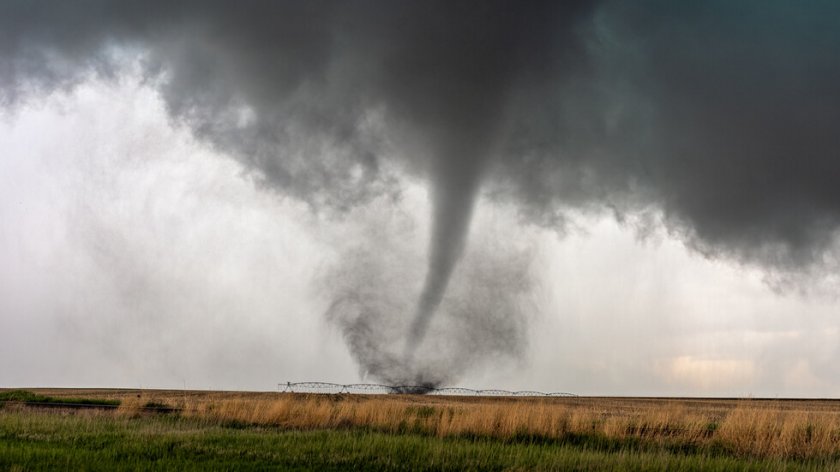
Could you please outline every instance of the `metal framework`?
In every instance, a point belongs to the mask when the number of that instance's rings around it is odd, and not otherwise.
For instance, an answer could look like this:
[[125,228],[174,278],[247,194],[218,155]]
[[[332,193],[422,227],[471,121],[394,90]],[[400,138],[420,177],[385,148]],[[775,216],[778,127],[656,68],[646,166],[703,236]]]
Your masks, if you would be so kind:
[[326,382],[287,382],[278,384],[278,391],[292,393],[321,393],[344,394],[416,394],[439,395],[484,396],[509,397],[573,397],[577,395],[567,392],[513,391],[497,389],[475,389],[460,387],[444,387],[440,388],[420,385],[391,385],[363,383],[359,384],[342,384]]

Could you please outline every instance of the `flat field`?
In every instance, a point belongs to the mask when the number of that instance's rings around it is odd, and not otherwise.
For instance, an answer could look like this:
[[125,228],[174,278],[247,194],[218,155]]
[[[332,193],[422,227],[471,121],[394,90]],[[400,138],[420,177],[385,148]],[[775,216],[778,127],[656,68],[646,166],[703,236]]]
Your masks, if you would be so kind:
[[[327,469],[424,470],[840,470],[840,400],[767,400],[612,398],[511,398],[404,395],[332,395],[191,391],[30,389],[30,397],[0,391],[0,397],[49,401],[7,402],[0,407],[0,470],[75,469],[261,469],[323,470]],[[79,398],[89,401],[79,408],[72,406]],[[110,400],[96,408],[96,400]]]

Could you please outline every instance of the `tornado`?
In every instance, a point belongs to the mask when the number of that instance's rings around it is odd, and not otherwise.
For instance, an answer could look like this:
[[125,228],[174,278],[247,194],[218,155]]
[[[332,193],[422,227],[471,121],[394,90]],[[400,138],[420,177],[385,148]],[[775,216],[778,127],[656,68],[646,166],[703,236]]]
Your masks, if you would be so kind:
[[426,273],[406,334],[404,356],[406,371],[412,371],[414,353],[422,343],[430,325],[440,307],[467,244],[473,212],[483,181],[497,154],[497,146],[506,140],[513,91],[524,86],[523,65],[550,48],[547,38],[524,26],[541,17],[556,18],[564,16],[552,8],[542,5],[521,9],[509,9],[503,4],[488,4],[478,8],[469,8],[459,12],[457,26],[450,29],[434,26],[437,19],[431,18],[394,60],[386,82],[392,111],[403,118],[417,141],[425,144],[421,161],[425,162],[430,193],[431,219]]
[[[432,220],[429,248],[427,273],[406,340],[406,358],[409,362],[414,352],[425,336],[429,323],[442,301],[450,279],[465,248],[476,198],[480,183],[481,168],[487,158],[487,149],[477,143],[454,144],[443,156],[445,165],[433,182],[431,190]],[[460,159],[455,156],[469,152],[474,153],[472,159]]]

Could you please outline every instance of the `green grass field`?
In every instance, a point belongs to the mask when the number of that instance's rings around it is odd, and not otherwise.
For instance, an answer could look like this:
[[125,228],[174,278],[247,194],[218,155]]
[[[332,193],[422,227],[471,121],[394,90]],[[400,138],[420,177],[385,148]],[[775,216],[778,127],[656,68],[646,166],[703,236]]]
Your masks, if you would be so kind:
[[442,438],[426,435],[375,432],[361,428],[330,430],[298,431],[279,428],[228,424],[172,415],[120,415],[113,412],[95,411],[40,410],[29,407],[8,407],[0,409],[0,470],[304,470],[705,470],[825,470],[839,467],[835,462],[803,462],[774,459],[752,459],[706,453],[694,454],[658,448],[582,441],[578,444],[545,441]]

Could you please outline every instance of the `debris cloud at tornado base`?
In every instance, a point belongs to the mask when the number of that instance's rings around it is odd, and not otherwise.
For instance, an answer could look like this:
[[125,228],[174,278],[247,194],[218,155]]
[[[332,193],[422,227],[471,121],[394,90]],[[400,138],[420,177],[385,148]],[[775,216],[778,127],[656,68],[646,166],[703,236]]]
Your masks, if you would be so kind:
[[[515,365],[525,359],[529,345],[529,323],[535,318],[538,307],[533,292],[539,288],[533,274],[536,254],[527,236],[516,242],[504,241],[505,227],[478,213],[469,246],[465,251],[434,317],[429,320],[424,342],[415,346],[411,356],[405,354],[406,333],[411,332],[417,297],[417,284],[427,269],[427,261],[416,249],[425,239],[410,215],[396,211],[370,210],[354,216],[362,220],[362,227],[375,227],[378,234],[368,234],[341,247],[336,257],[337,263],[327,265],[318,279],[318,289],[330,295],[331,301],[326,312],[327,321],[338,328],[352,354],[359,362],[363,376],[392,385],[413,385],[430,387],[453,384],[466,374],[475,374],[484,369]],[[498,217],[504,222],[516,220],[509,215]]]
[[[377,262],[379,241],[359,242],[360,252],[337,263],[333,273],[384,281],[367,287],[345,283],[333,275],[335,289],[324,286],[333,303],[326,316],[340,327],[363,373],[393,383],[450,383],[485,354],[516,358],[524,351],[520,309],[506,298],[492,307],[474,293],[482,283],[517,299],[526,289],[523,259],[501,257],[488,276],[459,279],[459,271],[470,272],[468,236],[476,199],[481,192],[519,208],[524,221],[562,227],[567,210],[609,209],[623,219],[654,209],[662,215],[661,223],[697,251],[790,275],[836,273],[838,267],[840,110],[840,7],[830,1],[801,5],[753,1],[682,4],[671,2],[382,2],[378,1],[240,2],[234,10],[224,1],[90,1],[80,3],[4,2],[0,9],[0,101],[12,107],[42,93],[73,86],[92,74],[118,78],[122,67],[135,63],[160,92],[173,119],[188,126],[195,135],[242,162],[265,189],[307,202],[317,211],[345,213],[401,191],[399,173],[427,181],[432,215],[425,268],[402,287],[392,287],[387,264]],[[433,366],[428,355],[445,352],[434,326],[437,311],[442,323],[458,319],[460,330],[446,329],[449,343],[461,341],[485,319],[497,319],[481,338],[504,348],[478,348],[462,362],[440,357]]]

